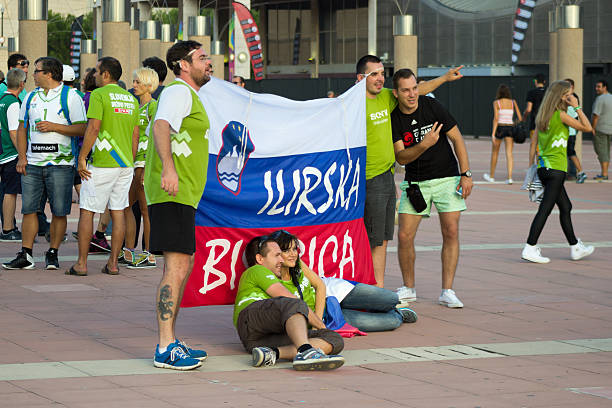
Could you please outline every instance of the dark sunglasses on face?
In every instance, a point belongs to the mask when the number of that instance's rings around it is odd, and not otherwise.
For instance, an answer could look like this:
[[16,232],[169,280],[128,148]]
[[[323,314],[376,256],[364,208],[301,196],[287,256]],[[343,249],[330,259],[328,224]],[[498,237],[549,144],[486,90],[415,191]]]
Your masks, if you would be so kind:
[[18,62],[17,61],[17,65],[19,65],[23,67],[28,66],[29,66],[29,61],[27,60],[22,60]]

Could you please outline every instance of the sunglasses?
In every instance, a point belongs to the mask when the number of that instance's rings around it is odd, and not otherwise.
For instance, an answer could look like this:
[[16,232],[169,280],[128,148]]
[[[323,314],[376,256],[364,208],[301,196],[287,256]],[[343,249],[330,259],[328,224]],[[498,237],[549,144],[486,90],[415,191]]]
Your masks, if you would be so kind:
[[242,82],[236,81],[237,82],[232,81],[233,84],[240,85],[241,83]]
[[22,66],[22,67],[29,66],[29,61],[27,60],[22,60],[18,62],[17,61],[17,65]]

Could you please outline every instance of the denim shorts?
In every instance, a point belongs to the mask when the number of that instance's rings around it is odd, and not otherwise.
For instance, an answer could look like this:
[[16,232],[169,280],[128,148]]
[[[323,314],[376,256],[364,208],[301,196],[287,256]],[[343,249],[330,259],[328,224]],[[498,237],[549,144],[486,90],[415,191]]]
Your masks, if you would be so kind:
[[22,191],[22,214],[29,214],[38,212],[43,198],[43,192],[46,192],[49,199],[52,214],[56,216],[65,216],[70,214],[72,203],[72,189],[74,174],[74,166],[64,165],[37,166],[28,164],[26,167],[26,175],[22,175],[21,179]]

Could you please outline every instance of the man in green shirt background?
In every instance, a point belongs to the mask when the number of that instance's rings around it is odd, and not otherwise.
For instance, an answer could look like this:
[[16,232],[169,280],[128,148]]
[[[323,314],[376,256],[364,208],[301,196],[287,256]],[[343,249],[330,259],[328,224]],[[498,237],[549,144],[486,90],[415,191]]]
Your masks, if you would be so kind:
[[[129,205],[129,190],[133,176],[134,158],[137,151],[139,135],[139,112],[137,99],[116,84],[123,72],[118,60],[112,57],[103,57],[96,64],[94,76],[98,88],[91,93],[87,115],[88,123],[78,161],[78,172],[83,181],[80,193],[80,215],[78,229],[78,261],[65,273],[80,276],[87,275],[87,258],[93,230],[93,221],[94,213],[103,213],[108,205],[113,224],[110,258],[101,272],[113,275],[119,274],[117,262],[119,253],[123,243],[125,231],[124,209]],[[91,163],[87,165],[87,155],[92,151]]]
[[[385,72],[381,59],[373,55],[367,55],[359,59],[356,66],[357,81],[366,80],[366,129],[367,133],[366,174],[366,197],[364,213],[364,221],[370,244],[375,278],[379,287],[384,287],[384,276],[386,265],[386,254],[388,241],[393,239],[394,231],[396,200],[396,189],[393,173],[393,169],[395,161],[390,116],[392,111],[397,105],[397,101],[393,94],[391,89],[384,88]],[[432,92],[444,83],[454,81],[462,77],[461,66],[449,70],[446,74],[429,81],[423,82],[418,85],[420,94]],[[398,292],[401,302],[410,301],[401,288]]]

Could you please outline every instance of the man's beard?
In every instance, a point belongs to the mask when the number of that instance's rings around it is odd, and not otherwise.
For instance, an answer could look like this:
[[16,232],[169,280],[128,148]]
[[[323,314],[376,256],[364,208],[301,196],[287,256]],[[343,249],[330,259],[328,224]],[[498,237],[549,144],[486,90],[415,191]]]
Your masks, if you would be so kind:
[[201,87],[206,84],[210,80],[210,76],[205,72],[203,72],[199,75],[194,76],[192,73],[192,79],[197,86]]

